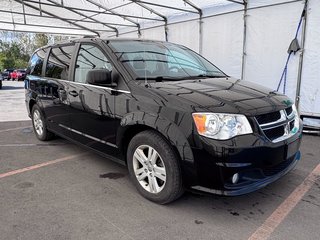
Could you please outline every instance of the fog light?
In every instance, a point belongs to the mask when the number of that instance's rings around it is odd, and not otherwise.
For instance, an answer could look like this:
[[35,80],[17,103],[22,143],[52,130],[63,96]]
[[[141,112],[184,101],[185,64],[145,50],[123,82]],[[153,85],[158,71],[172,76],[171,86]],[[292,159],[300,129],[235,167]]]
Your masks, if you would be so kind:
[[232,178],[232,183],[235,184],[238,182],[239,178],[239,174],[237,173],[233,175]]

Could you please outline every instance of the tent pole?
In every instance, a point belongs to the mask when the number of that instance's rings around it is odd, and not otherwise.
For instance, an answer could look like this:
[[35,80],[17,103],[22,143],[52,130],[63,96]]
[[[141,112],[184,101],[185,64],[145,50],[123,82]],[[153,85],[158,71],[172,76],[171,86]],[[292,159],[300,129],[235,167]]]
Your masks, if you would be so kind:
[[202,54],[203,50],[203,27],[202,12],[199,16],[199,54]]
[[297,81],[296,94],[296,98],[295,100],[296,106],[299,112],[301,92],[301,90],[302,72],[303,68],[303,63],[305,46],[306,34],[307,21],[308,9],[308,0],[305,0],[305,5],[304,12],[302,29],[301,38],[301,51],[299,59],[299,64]]
[[203,21],[202,20],[202,16],[203,14],[202,9],[195,5],[192,1],[188,0],[183,0],[185,3],[192,7],[196,10],[197,10],[197,11],[199,15],[199,53],[202,54],[203,42],[203,32],[202,25]]
[[[157,3],[149,2],[141,0],[131,0],[134,2],[138,2],[142,4],[147,5],[163,8],[171,9],[180,11],[192,13],[197,14],[197,12],[195,11],[190,10],[176,7],[164,5]],[[182,1],[186,2],[185,0]]]
[[246,58],[246,54],[247,36],[247,20],[248,4],[248,0],[243,0],[244,9],[243,22],[244,22],[243,29],[243,47],[242,62],[241,79],[242,80],[244,80],[245,76],[245,70]]
[[154,14],[160,17],[161,17],[164,22],[165,39],[165,41],[168,41],[168,21],[167,17],[156,11],[152,8],[143,3],[139,2],[141,1],[133,0],[128,0],[130,1],[149,11]]
[[42,16],[42,11],[41,0],[39,0],[39,8],[40,16]]
[[26,24],[26,17],[25,12],[25,8],[24,1],[22,5],[23,11],[24,24]]

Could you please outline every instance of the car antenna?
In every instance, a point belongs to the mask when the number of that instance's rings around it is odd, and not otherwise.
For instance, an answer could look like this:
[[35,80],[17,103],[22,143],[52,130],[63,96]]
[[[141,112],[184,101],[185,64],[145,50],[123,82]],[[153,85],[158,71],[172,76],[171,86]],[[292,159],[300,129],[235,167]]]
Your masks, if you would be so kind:
[[147,79],[146,67],[145,56],[145,44],[144,46],[143,56],[144,70],[144,79],[145,87],[149,88],[147,87],[149,87]]

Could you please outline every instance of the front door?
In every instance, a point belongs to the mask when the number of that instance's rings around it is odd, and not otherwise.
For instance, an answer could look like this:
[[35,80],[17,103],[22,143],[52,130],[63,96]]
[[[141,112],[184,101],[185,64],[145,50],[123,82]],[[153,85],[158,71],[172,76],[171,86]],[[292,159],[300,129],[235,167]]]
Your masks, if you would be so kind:
[[110,155],[118,155],[118,150],[116,144],[115,135],[116,131],[115,129],[114,106],[115,97],[112,94],[113,89],[106,87],[88,84],[86,79],[89,71],[93,69],[107,69],[112,72],[112,65],[102,50],[98,45],[86,44],[81,44],[79,48],[78,54],[75,65],[74,81],[70,82],[68,92],[70,104],[70,108],[72,112],[71,117],[73,137],[75,140],[87,146]]

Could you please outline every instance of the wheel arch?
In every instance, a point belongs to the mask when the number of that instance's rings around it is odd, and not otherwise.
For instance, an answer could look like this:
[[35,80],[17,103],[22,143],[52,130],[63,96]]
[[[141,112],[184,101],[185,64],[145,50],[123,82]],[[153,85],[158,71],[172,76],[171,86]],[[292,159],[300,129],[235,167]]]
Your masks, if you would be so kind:
[[32,109],[35,104],[37,104],[36,100],[32,99],[30,99],[29,104],[30,115],[32,113]]
[[32,118],[32,110],[35,105],[38,105],[41,111],[41,112],[46,119],[46,116],[42,105],[40,101],[34,98],[30,98],[30,99],[28,104],[30,117]]
[[126,151],[129,143],[134,136],[140,132],[147,130],[153,130],[157,132],[164,137],[173,148],[177,154],[180,160],[189,162],[193,163],[194,160],[193,155],[191,148],[187,139],[177,125],[167,119],[155,114],[139,112],[135,112],[127,115],[122,118],[120,125],[117,132],[117,144],[122,152],[126,157]]

